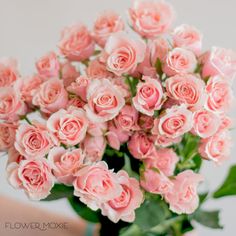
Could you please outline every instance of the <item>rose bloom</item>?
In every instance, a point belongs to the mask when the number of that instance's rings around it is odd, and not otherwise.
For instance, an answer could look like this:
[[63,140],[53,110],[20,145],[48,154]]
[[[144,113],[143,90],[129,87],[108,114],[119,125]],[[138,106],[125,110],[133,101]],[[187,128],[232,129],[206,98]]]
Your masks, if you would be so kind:
[[60,50],[62,54],[68,58],[70,60],[78,61],[82,61],[87,59],[93,54],[94,50],[95,44],[91,35],[86,26],[79,24],[68,27],[66,27],[62,32],[61,36],[61,40],[58,45]]
[[203,158],[208,159],[206,160],[211,160],[217,163],[221,163],[227,159],[229,158],[230,153],[232,144],[232,140],[228,131],[222,131],[220,132],[219,132],[209,138],[205,139],[202,139],[199,146],[199,152]]
[[173,33],[173,39],[174,47],[179,47],[187,49],[195,53],[195,55],[199,55],[201,53],[202,47],[202,34],[194,27],[189,25],[183,24],[177,27],[176,27]]
[[54,147],[54,148],[50,150],[48,157],[49,163],[52,169],[54,175],[60,183],[62,183],[66,185],[72,185],[73,182],[75,178],[74,176],[77,172],[83,165],[84,156],[81,149],[79,149],[67,150],[62,147]]
[[227,49],[215,47],[213,47],[210,52],[208,52],[205,56],[203,61],[202,76],[205,77],[219,75],[226,79],[228,81],[232,80],[235,77],[236,73],[236,54],[234,51]]
[[121,75],[126,73],[133,72],[136,68],[138,64],[144,60],[145,53],[146,47],[145,43],[141,40],[139,39],[135,40],[131,39],[124,33],[115,33],[109,38],[105,47],[105,51],[107,54],[107,69],[112,72],[118,76],[122,76]]
[[36,123],[32,125],[28,124],[21,124],[18,129],[16,133],[15,142],[15,147],[17,151],[26,158],[29,159],[41,157],[45,156],[49,151],[53,145],[53,143],[50,135],[48,131],[44,125],[39,123]]
[[192,214],[197,208],[199,204],[199,198],[197,192],[197,187],[200,182],[203,181],[203,176],[199,174],[194,173],[192,170],[186,170],[177,175],[172,181],[174,185],[174,186],[171,192],[167,193],[164,198],[168,202],[170,206],[170,210],[178,214]]
[[51,115],[47,122],[47,127],[48,129],[59,142],[64,144],[66,145],[73,146],[79,144],[84,138],[85,137],[88,126],[88,121],[85,113],[83,109],[72,107],[70,107],[66,110],[62,109],[55,113]]
[[152,130],[152,134],[153,133],[155,133],[156,137],[155,135],[155,145],[159,146],[160,147],[164,147],[162,148],[168,147],[174,144],[177,144],[181,142],[182,138],[181,136],[174,138],[169,137],[162,135],[159,134],[155,132],[153,132],[156,129]]
[[190,131],[193,125],[193,116],[192,112],[187,109],[184,105],[180,105],[182,106],[175,106],[169,109],[167,109],[165,114],[160,116],[160,118],[156,119],[155,118],[154,125],[152,132],[154,134],[158,134],[163,135],[167,137],[169,137],[173,139],[178,137]]
[[1,59],[0,60],[0,88],[5,87],[7,87],[13,85],[17,80],[19,76],[19,73],[17,67],[17,62],[15,59],[11,58],[3,58]]
[[138,123],[140,130],[148,130],[152,129],[152,128],[154,124],[154,119],[153,117],[142,114],[140,114],[138,119]]
[[15,139],[16,130],[18,126],[17,123],[8,123],[4,122],[6,123],[0,123],[0,151],[6,151],[13,146]]
[[178,102],[186,104],[189,109],[193,110],[197,110],[202,107],[204,106],[206,96],[205,91],[205,83],[199,78],[193,75],[187,74],[183,74],[185,75],[176,75],[167,79],[166,81],[166,85],[167,95],[171,98],[178,101]]
[[26,107],[24,103],[21,99],[20,97],[20,93],[16,91],[17,90],[11,87],[3,87],[5,88],[0,88],[0,120],[13,121],[18,120],[22,114],[23,115],[24,115],[26,111]]
[[62,80],[60,80],[56,78],[53,78],[49,80],[40,85],[39,89],[38,90],[33,97],[32,103],[36,106],[39,106],[41,111],[47,114],[50,114],[55,112],[62,108],[65,108],[67,104],[68,100],[68,95],[65,89],[64,88]]
[[157,149],[154,153],[154,155],[149,158],[144,160],[145,167],[149,168],[149,169],[153,168],[157,168],[159,170],[164,174],[167,176],[170,176],[174,174],[174,172],[176,165],[179,160],[179,158],[175,152],[174,153],[173,149],[167,148],[159,148],[161,149]]
[[93,136],[87,135],[81,144],[81,147],[82,149],[85,154],[85,160],[87,163],[91,163],[96,162],[101,160],[105,151],[106,147],[106,140],[104,136]]
[[142,192],[140,189],[139,182],[134,178],[129,178],[128,174],[123,170],[120,170],[117,174],[117,178],[122,188],[122,192],[121,192],[120,196],[117,197],[107,202],[103,203],[101,207],[103,215],[108,217],[112,222],[116,223],[120,220],[127,222],[133,222],[135,219],[135,209],[139,208],[142,202],[144,197]]
[[50,52],[48,53],[37,60],[36,65],[35,63],[38,72],[41,77],[46,78],[50,78],[59,76],[60,64],[58,60],[57,56],[54,52]]
[[171,27],[174,20],[174,15],[175,17],[174,11],[171,5],[163,1],[156,2],[149,0],[145,0],[139,1],[137,0],[133,2],[133,6],[129,9],[129,13],[133,29],[143,37],[148,38],[154,38],[160,35],[161,34],[166,33]]
[[120,15],[119,15],[113,11],[106,11],[101,14],[98,17],[95,22],[93,30],[93,36],[96,42],[99,46],[104,47],[108,38],[114,33],[116,32],[123,31],[125,26],[124,27],[124,23]]
[[131,137],[130,141],[128,143],[128,148],[133,157],[137,158],[138,159],[144,159],[152,155],[155,149],[154,144],[154,137],[148,135],[143,132],[135,132]]
[[112,119],[118,114],[121,109],[125,104],[125,101],[122,95],[118,90],[109,80],[105,79],[100,80],[96,79],[92,81],[88,87],[87,92],[87,98],[88,104],[85,105],[85,109],[88,117],[91,122],[98,123],[104,122]]
[[80,98],[75,96],[76,97],[71,97],[69,100],[66,108],[68,109],[69,107],[73,106],[77,108],[83,108],[86,103],[81,99]]
[[169,76],[172,76],[181,73],[193,73],[197,66],[197,60],[193,52],[190,51],[183,48],[174,48],[173,50],[169,52],[167,58],[166,57],[166,62],[163,67],[163,71]]
[[106,132],[108,127],[107,122],[99,123],[91,123],[90,121],[88,128],[87,133],[91,135],[92,136],[103,136]]
[[74,188],[74,195],[80,198],[80,200],[93,210],[97,210],[101,204],[120,196],[122,192],[122,188],[115,173],[111,170],[109,170],[107,164],[103,161],[92,164],[85,166],[78,171],[76,175],[76,179],[75,179],[73,184]]
[[145,82],[139,82],[137,86],[137,91],[136,95],[132,100],[135,108],[142,113],[146,115],[153,116],[155,110],[159,110],[161,108],[163,100],[163,91],[162,86],[158,80],[145,76],[142,78]]
[[60,72],[61,78],[63,81],[64,86],[67,87],[73,82],[76,81],[74,80],[80,76],[80,72],[76,70],[76,68],[71,62],[67,61],[65,62],[60,64]]
[[193,118],[193,132],[202,138],[207,138],[215,134],[219,129],[221,124],[221,121],[220,117],[216,114],[210,111],[206,110],[200,110],[196,112],[195,111]]
[[8,180],[13,187],[23,189],[31,200],[38,200],[45,199],[49,195],[52,188],[54,184],[54,180],[49,164],[45,158],[39,158],[41,159],[29,160],[22,160],[19,165],[15,163],[11,163],[7,168]]
[[206,108],[214,112],[223,113],[228,111],[231,107],[234,101],[234,98],[233,91],[230,85],[220,77],[212,77],[208,82],[206,88],[206,92],[208,96],[207,99],[206,104]]

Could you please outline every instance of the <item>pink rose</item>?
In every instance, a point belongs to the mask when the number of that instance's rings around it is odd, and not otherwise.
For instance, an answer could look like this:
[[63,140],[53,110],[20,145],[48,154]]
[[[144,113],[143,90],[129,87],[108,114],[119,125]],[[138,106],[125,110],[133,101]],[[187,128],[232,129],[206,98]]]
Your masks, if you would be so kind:
[[10,164],[15,162],[15,163],[19,164],[22,160],[26,160],[26,158],[22,155],[15,149],[14,144],[8,151],[8,156],[7,167]]
[[13,146],[15,139],[16,130],[18,126],[17,123],[0,123],[0,151],[6,151]]
[[103,136],[106,132],[108,127],[106,122],[102,123],[91,123],[90,121],[87,132],[92,136]]
[[52,169],[54,175],[57,179],[60,182],[66,185],[71,185],[73,182],[75,178],[74,176],[83,165],[84,156],[81,149],[76,149],[68,151],[62,147],[54,147],[54,148],[50,150],[48,157],[49,163]]
[[121,185],[119,184],[118,179],[114,173],[110,170],[108,170],[108,166],[104,161],[96,163],[84,167],[79,170],[76,175],[76,178],[73,184],[74,186],[74,195],[80,198],[80,200],[87,205],[93,210],[97,210],[101,204],[120,196],[122,189]]
[[178,101],[180,103],[185,103],[188,108],[192,110],[196,110],[204,106],[206,96],[205,91],[205,83],[199,78],[194,76],[194,75],[187,74],[185,75],[176,75],[167,79],[166,81],[166,85],[167,95],[171,98]]
[[154,119],[153,117],[142,114],[141,113],[138,120],[138,124],[140,128],[140,130],[148,130],[152,129],[152,128],[154,124]]
[[63,81],[64,86],[67,87],[73,82],[76,81],[74,80],[80,76],[79,70],[78,72],[75,66],[70,63],[72,62],[66,61],[66,62],[61,64],[60,67],[61,67],[60,72],[61,77]]
[[214,112],[223,113],[228,111],[231,107],[233,103],[234,99],[234,97],[232,89],[230,85],[225,81],[219,77],[212,77],[208,82],[206,88],[206,92],[208,96],[207,99],[206,104],[206,108]]
[[163,1],[153,2],[155,1],[147,0],[143,0],[141,1],[137,0],[133,2],[132,8],[129,9],[129,13],[131,21],[132,26],[136,32],[140,34],[142,37],[149,38],[154,38],[159,35],[165,33],[170,29],[172,24],[174,20],[174,14],[175,16],[173,9],[171,5]]
[[18,120],[20,116],[25,114],[26,110],[26,107],[24,103],[21,99],[20,97],[20,93],[16,91],[17,90],[11,87],[3,87],[5,88],[0,88],[0,120],[12,121],[17,120]]
[[154,155],[149,158],[144,160],[145,167],[149,168],[149,169],[153,168],[157,168],[159,170],[167,176],[170,176],[174,174],[174,172],[176,165],[179,160],[179,158],[175,152],[174,153],[173,149],[167,148],[160,148],[162,149],[157,149],[154,153]]
[[68,102],[67,107],[68,108],[71,106],[73,106],[77,108],[83,108],[85,104],[85,102],[78,97],[74,97],[72,96]]
[[184,105],[180,106],[175,106],[165,111],[167,112],[159,117],[161,118],[155,119],[154,124],[152,131],[153,134],[158,134],[163,135],[167,137],[174,138],[176,138],[190,131],[193,125],[193,116],[192,112],[187,109]]
[[104,136],[93,136],[87,135],[81,144],[81,147],[85,154],[86,160],[86,162],[91,163],[96,162],[101,160],[105,151],[106,145],[106,138],[105,140]]
[[214,47],[213,47],[209,53],[205,56],[203,63],[202,76],[205,77],[219,75],[228,80],[232,80],[235,77],[236,73],[236,53],[231,50],[222,48]]
[[179,47],[187,49],[195,53],[195,55],[199,55],[201,53],[202,47],[202,34],[194,27],[189,25],[183,24],[174,29],[173,38],[174,45],[175,47]]
[[200,110],[196,112],[195,111],[193,118],[193,132],[195,133],[202,138],[207,138],[215,134],[218,130],[220,126],[221,122],[221,121],[220,117],[216,114],[210,111],[206,110]]
[[145,76],[142,78],[145,82],[139,82],[137,86],[137,93],[135,97],[132,100],[135,108],[142,113],[151,116],[153,116],[155,110],[159,110],[161,108],[163,100],[163,91],[162,86],[158,80]]
[[119,15],[113,11],[106,11],[101,14],[98,17],[95,22],[93,30],[93,35],[96,42],[99,46],[104,47],[108,38],[114,33],[116,32],[123,31],[124,29],[124,23],[120,15]]
[[107,69],[112,72],[119,76],[126,73],[133,72],[136,68],[138,64],[144,60],[145,53],[146,47],[145,43],[141,40],[140,39],[136,40],[130,39],[126,34],[122,33],[115,33],[109,38],[105,47],[105,51],[107,54]]
[[51,137],[48,131],[45,126],[39,123],[36,123],[32,125],[26,124],[21,124],[18,129],[16,133],[15,142],[15,147],[19,153],[23,155],[25,158],[30,159],[38,157],[44,157],[49,151],[53,145]]
[[55,112],[62,108],[65,108],[67,104],[68,100],[68,95],[63,85],[63,81],[56,78],[53,78],[41,84],[37,92],[34,94],[32,102],[35,106],[39,106],[41,111],[45,113],[50,114]]
[[141,190],[140,189],[138,181],[134,178],[129,178],[128,174],[124,171],[122,170],[117,173],[117,177],[118,181],[122,188],[122,192],[121,192],[120,196],[117,197],[102,204],[101,208],[102,210],[102,214],[108,217],[112,222],[116,223],[120,220],[127,222],[133,222],[135,219],[135,209],[139,208],[141,204],[143,201],[143,194]]
[[155,149],[154,142],[154,137],[150,136],[149,136],[143,132],[135,132],[128,143],[128,148],[133,157],[137,158],[138,159],[144,159],[150,157],[153,153]]
[[192,170],[187,170],[183,172],[182,172],[175,177],[172,181],[174,185],[172,191],[166,194],[165,195],[165,199],[170,205],[170,210],[178,214],[192,214],[197,208],[199,204],[199,198],[197,192],[197,187],[200,182],[203,181],[203,176],[199,174],[194,173]]
[[58,141],[66,145],[73,146],[79,144],[84,138],[85,137],[88,126],[88,121],[86,116],[84,110],[78,108],[72,107],[70,107],[66,110],[62,109],[55,113],[51,115],[47,122],[47,127],[49,131],[53,134]]
[[66,27],[62,32],[61,36],[61,40],[58,45],[60,50],[62,54],[68,58],[69,60],[82,61],[88,59],[93,53],[95,44],[90,33],[86,27],[86,26],[79,24],[68,27]]
[[57,77],[59,75],[60,65],[60,64],[58,60],[57,56],[54,52],[50,52],[48,53],[39,59],[37,60],[36,65],[35,63],[38,72],[40,76],[46,79],[47,78]]
[[122,95],[118,90],[109,80],[105,79],[101,79],[101,80],[96,79],[92,81],[88,87],[87,92],[87,98],[88,104],[85,105],[85,109],[87,113],[87,115],[90,120],[91,121],[95,123],[99,123],[107,121],[112,119],[118,114],[121,109],[125,104],[125,101]]
[[166,194],[172,190],[173,186],[173,184],[170,179],[157,169],[153,168],[154,169],[147,169],[142,173],[140,185],[147,191],[151,193],[163,195]]
[[221,120],[219,128],[219,131],[221,131],[233,128],[234,124],[234,120],[226,115],[224,114],[220,114],[220,118]]
[[19,77],[19,73],[17,67],[17,63],[15,59],[11,58],[4,58],[0,60],[0,88],[5,87],[7,87],[13,85],[18,78]]
[[[164,147],[162,148],[168,147],[174,144],[180,143],[182,139],[182,137],[181,136],[174,138],[168,137],[163,135],[157,134],[159,133],[153,132],[156,134],[155,145],[156,145],[160,147]],[[155,130],[154,128],[152,132]]]
[[41,158],[43,159],[31,160],[25,160],[21,161],[19,165],[15,163],[10,164],[8,167],[8,179],[10,183],[13,187],[18,187],[24,190],[30,199],[35,200],[40,200],[45,198],[49,195],[54,183],[53,174],[52,176],[51,170],[46,160],[47,159]]
[[193,73],[197,66],[197,60],[193,52],[190,51],[183,48],[174,48],[173,50],[169,52],[167,58],[166,57],[166,62],[163,67],[163,71],[169,76],[172,76],[181,73]]
[[232,144],[232,140],[230,136],[228,131],[222,131],[220,132],[219,132],[209,138],[206,139],[202,139],[199,146],[199,152],[203,158],[214,161],[214,162],[219,163],[220,163],[229,158],[231,150],[230,151]]

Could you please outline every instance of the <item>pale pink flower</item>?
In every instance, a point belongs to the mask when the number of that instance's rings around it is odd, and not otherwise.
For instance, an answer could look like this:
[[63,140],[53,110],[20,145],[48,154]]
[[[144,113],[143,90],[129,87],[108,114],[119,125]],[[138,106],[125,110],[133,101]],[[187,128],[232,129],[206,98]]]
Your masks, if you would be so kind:
[[[174,138],[168,137],[164,135],[161,135],[155,132],[154,132],[156,136],[155,137],[155,145],[159,146],[160,147],[164,147],[162,148],[168,147],[174,144],[180,143],[182,139],[182,137],[181,136]],[[153,129],[152,133],[154,131]]]
[[16,163],[19,164],[22,160],[26,160],[26,158],[22,155],[15,149],[14,144],[10,149],[9,147],[8,153],[8,157],[7,166],[12,163]]
[[87,132],[92,136],[103,136],[106,132],[108,128],[107,122],[99,123],[91,123],[90,121]]
[[77,108],[83,108],[86,103],[80,98],[78,97],[71,97],[69,100],[66,108],[70,108],[68,107],[73,106]]
[[77,70],[75,66],[74,65],[73,66],[71,62],[67,61],[63,63],[61,63],[60,68],[61,66],[60,70],[60,74],[61,78],[63,81],[64,86],[67,87],[73,82],[76,81],[74,80],[80,76],[80,72],[78,71]]

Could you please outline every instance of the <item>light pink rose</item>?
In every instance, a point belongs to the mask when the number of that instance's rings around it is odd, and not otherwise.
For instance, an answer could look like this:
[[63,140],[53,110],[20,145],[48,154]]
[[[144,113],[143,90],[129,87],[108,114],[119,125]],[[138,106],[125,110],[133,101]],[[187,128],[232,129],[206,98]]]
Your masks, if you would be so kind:
[[167,137],[169,137],[173,139],[178,137],[190,131],[193,125],[193,116],[192,112],[187,109],[184,105],[180,105],[182,106],[175,106],[165,111],[167,112],[159,117],[161,118],[155,119],[154,124],[152,131],[153,134],[158,134],[163,135]]
[[199,78],[193,75],[187,74],[183,74],[185,75],[176,75],[167,79],[166,81],[166,85],[167,95],[171,98],[178,101],[180,103],[184,103],[189,109],[193,110],[197,110],[202,107],[204,106],[206,96],[205,91],[205,83]]
[[93,136],[87,135],[81,144],[81,147],[85,154],[85,156],[86,162],[91,163],[96,162],[101,160],[105,151],[106,145],[106,140],[104,136]]
[[58,77],[60,68],[60,64],[58,60],[57,55],[53,52],[51,51],[37,60],[36,65],[35,63],[38,72],[40,76],[46,79],[49,78]]
[[120,196],[117,197],[101,205],[102,213],[103,215],[108,217],[112,222],[116,223],[120,220],[127,222],[133,222],[135,219],[135,209],[139,208],[141,204],[143,201],[143,194],[141,190],[140,189],[139,182],[134,178],[129,178],[128,174],[125,171],[121,170],[117,173],[117,177],[118,181],[122,188],[122,192],[121,192]]
[[74,80],[80,76],[80,72],[76,70],[76,68],[71,62],[67,61],[63,63],[59,66],[61,67],[60,70],[60,75],[63,81],[64,86],[67,87],[73,82],[76,81]]
[[169,52],[167,58],[166,57],[166,62],[163,67],[163,71],[169,76],[172,76],[181,73],[193,73],[197,66],[197,60],[193,52],[190,51],[183,48],[174,48],[173,50]]
[[18,127],[17,123],[8,123],[4,122],[6,123],[0,123],[0,151],[6,151],[13,146],[15,139],[16,130]]
[[3,58],[1,59],[0,60],[0,88],[5,87],[7,87],[13,85],[17,80],[19,76],[19,73],[17,67],[17,62],[15,59],[11,58]]
[[197,187],[200,182],[203,181],[203,176],[199,174],[194,173],[192,170],[187,170],[183,172],[182,172],[175,177],[172,181],[174,185],[172,191],[166,194],[165,195],[165,199],[170,205],[170,210],[178,214],[192,214],[197,208],[199,204],[199,198],[197,192]]
[[103,136],[106,132],[108,128],[107,122],[101,123],[91,123],[90,121],[87,132],[92,136]]
[[220,114],[220,118],[221,120],[219,128],[219,131],[221,131],[233,128],[234,127],[234,123],[235,121],[230,117],[229,117],[225,114]]
[[84,138],[85,137],[88,126],[88,121],[85,113],[82,109],[74,107],[70,107],[66,110],[62,109],[55,113],[51,115],[47,122],[47,126],[48,130],[52,133],[59,142],[64,144],[66,145],[73,146],[79,144]]
[[167,137],[163,135],[157,134],[159,133],[154,132],[153,131],[155,131],[155,129],[152,130],[153,133],[155,133],[156,137],[155,141],[155,145],[159,146],[160,147],[164,147],[162,148],[168,147],[174,144],[180,143],[182,139],[182,137],[180,136],[175,138]]
[[75,178],[74,176],[83,165],[84,156],[81,149],[79,149],[67,150],[62,147],[54,147],[54,148],[50,150],[48,157],[49,163],[52,169],[54,175],[57,179],[60,182],[66,185],[71,185],[73,182]]
[[8,174],[8,180],[13,187],[17,187],[24,190],[28,196],[31,200],[40,200],[45,198],[49,195],[54,183],[53,175],[52,175],[50,167],[48,163],[45,158],[34,160],[22,160],[18,166],[15,162],[9,165],[7,170]]
[[157,168],[159,170],[164,174],[167,176],[170,176],[174,174],[174,172],[176,165],[179,160],[179,158],[175,152],[174,153],[173,149],[167,148],[160,148],[162,149],[157,149],[154,153],[154,155],[149,158],[144,160],[145,167],[149,168],[149,169],[153,168]]
[[122,95],[118,90],[109,80],[105,79],[101,79],[101,80],[96,79],[92,81],[88,87],[87,92],[87,98],[88,104],[85,105],[85,109],[88,117],[91,122],[98,123],[104,122],[112,119],[118,114],[121,109],[125,104],[125,101]]
[[116,74],[117,76],[121,76],[121,75],[129,72],[133,72],[136,68],[138,64],[144,60],[145,53],[146,47],[145,43],[141,40],[140,39],[134,40],[129,38],[126,34],[122,33],[115,33],[109,38],[105,47],[105,51],[107,54],[107,69],[112,72]]
[[212,77],[208,82],[206,88],[206,92],[208,96],[207,99],[206,104],[206,108],[214,112],[223,113],[229,111],[234,101],[234,98],[233,91],[230,85],[220,77]]
[[140,183],[143,188],[147,191],[151,193],[163,195],[166,194],[172,190],[173,186],[173,184],[169,178],[167,177],[160,171],[157,169],[154,168],[150,169],[146,169],[142,174]]
[[78,97],[71,97],[68,102],[67,107],[68,108],[71,106],[73,106],[77,108],[83,108],[86,103],[81,99]]
[[170,29],[175,17],[174,11],[171,5],[169,4],[164,1],[159,1],[157,2],[149,0],[137,0],[135,1],[134,1],[132,6],[129,10],[129,13],[133,29],[143,37],[148,38],[154,38],[159,35],[165,33]]
[[229,158],[231,150],[232,144],[232,140],[228,131],[222,131],[220,132],[219,132],[209,138],[205,139],[201,139],[201,141],[199,147],[199,152],[203,158],[208,159],[206,160],[211,160],[215,162],[220,164],[221,163],[227,159]]
[[18,129],[16,133],[15,142],[15,146],[16,150],[26,158],[29,159],[43,157],[47,154],[53,145],[53,143],[50,135],[48,131],[44,125],[39,123],[36,123],[32,125],[28,124],[21,124]]
[[202,138],[207,138],[215,134],[219,129],[221,122],[221,121],[220,117],[216,114],[210,111],[206,110],[200,110],[196,112],[195,111],[193,118],[193,132]]
[[119,15],[113,11],[104,11],[103,13],[99,15],[95,22],[93,29],[93,36],[96,42],[99,46],[104,47],[108,38],[114,33],[116,32],[123,31],[124,29],[124,23],[120,15]]
[[88,59],[93,53],[95,44],[90,33],[86,27],[87,26],[85,26],[81,24],[76,24],[78,25],[73,25],[69,27],[66,27],[62,32],[61,36],[61,40],[58,45],[60,50],[62,54],[68,58],[69,60],[82,61]]
[[152,129],[152,128],[154,124],[154,119],[153,117],[142,114],[141,113],[138,119],[138,124],[140,128],[140,130],[148,130]]
[[144,159],[150,157],[153,153],[155,149],[154,144],[154,137],[148,135],[143,132],[135,132],[128,143],[128,148],[130,152],[133,156],[134,157],[138,159]]
[[8,151],[8,157],[7,166],[12,163],[14,163],[19,164],[22,160],[26,160],[26,158],[22,155],[15,149],[14,144]]
[[49,80],[40,85],[40,87],[36,93],[34,94],[32,102],[34,106],[39,106],[41,111],[45,113],[50,114],[55,112],[62,108],[65,108],[67,104],[68,100],[68,95],[63,85],[63,81],[56,78],[53,78]]
[[228,81],[232,80],[235,77],[236,73],[236,54],[234,51],[227,49],[217,47],[213,47],[210,52],[208,52],[203,61],[202,76],[205,77],[219,75],[226,79]]
[[80,198],[80,200],[93,210],[97,210],[101,205],[101,204],[120,196],[122,189],[121,185],[119,184],[117,176],[112,171],[108,169],[108,167],[106,163],[102,161],[102,162],[95,163],[84,167],[79,170],[76,175],[76,178],[73,184],[74,186],[74,195]]
[[177,27],[176,27],[173,33],[173,42],[175,47],[179,47],[187,49],[194,52],[196,54],[194,55],[199,55],[201,53],[202,47],[202,34],[194,27],[189,25],[183,24]]
[[153,116],[155,111],[160,109],[162,105],[163,101],[163,91],[161,83],[155,79],[145,76],[142,78],[145,82],[139,82],[137,86],[137,91],[136,95],[132,100],[135,108],[140,112],[146,115]]
[[14,121],[19,119],[21,115],[24,115],[26,111],[26,107],[24,103],[21,99],[20,97],[20,93],[15,89],[11,87],[3,87],[5,88],[0,88],[0,120],[13,121]]
[[79,76],[76,80],[76,81],[70,84],[71,85],[67,87],[67,90],[72,93],[78,96],[84,101],[86,101],[87,92],[87,88],[90,82],[89,78],[85,76]]

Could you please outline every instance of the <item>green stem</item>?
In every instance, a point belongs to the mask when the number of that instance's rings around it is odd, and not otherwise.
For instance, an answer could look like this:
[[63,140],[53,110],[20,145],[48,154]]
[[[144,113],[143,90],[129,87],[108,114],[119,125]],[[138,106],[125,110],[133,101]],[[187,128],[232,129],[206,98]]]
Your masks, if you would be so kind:
[[127,75],[126,79],[131,91],[132,96],[136,95],[135,94],[135,91],[133,85],[133,84],[130,77],[128,76]]
[[26,116],[28,115],[25,115],[21,117],[21,120],[25,120],[28,124],[32,125],[32,124],[28,117]]

